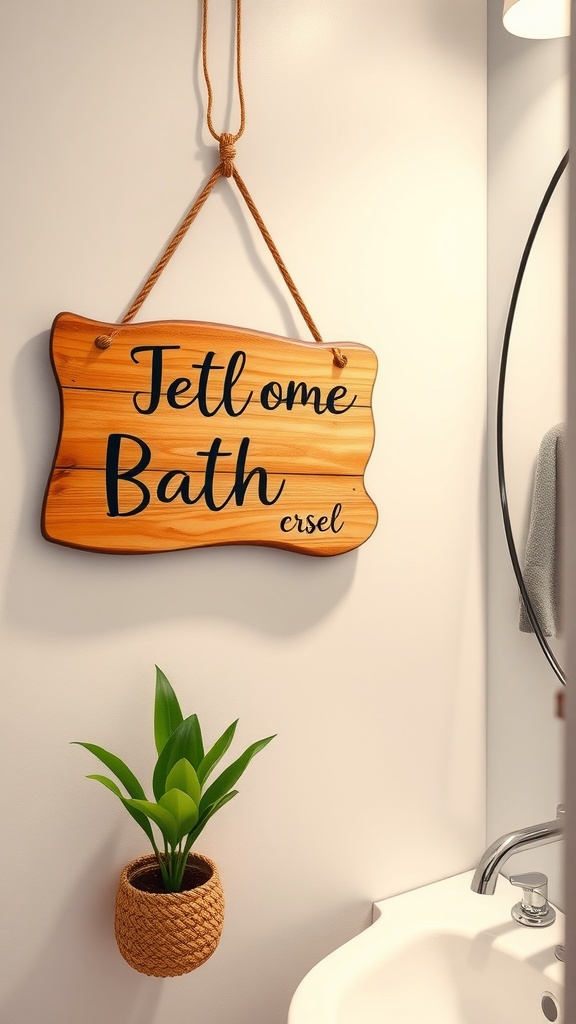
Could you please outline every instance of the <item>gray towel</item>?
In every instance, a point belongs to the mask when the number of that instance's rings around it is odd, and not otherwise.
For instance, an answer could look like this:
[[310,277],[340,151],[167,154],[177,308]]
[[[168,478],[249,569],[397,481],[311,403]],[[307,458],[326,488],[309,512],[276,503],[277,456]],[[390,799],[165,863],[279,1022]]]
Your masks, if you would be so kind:
[[[565,467],[566,426],[562,422],[548,431],[541,442],[537,460],[523,575],[529,598],[544,635],[548,637],[557,635],[560,629],[559,584],[559,568],[561,560],[559,555],[561,498]],[[523,602],[520,596],[520,630],[524,632],[534,632]]]

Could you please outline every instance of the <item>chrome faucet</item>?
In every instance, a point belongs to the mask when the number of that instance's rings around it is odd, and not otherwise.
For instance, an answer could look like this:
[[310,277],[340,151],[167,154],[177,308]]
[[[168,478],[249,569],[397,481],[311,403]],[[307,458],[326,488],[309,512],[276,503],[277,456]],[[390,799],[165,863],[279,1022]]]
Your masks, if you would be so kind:
[[481,894],[494,895],[498,874],[509,857],[516,853],[558,841],[563,837],[564,829],[564,806],[560,804],[557,808],[557,818],[537,825],[510,832],[502,836],[489,846],[482,856],[475,872],[471,885],[472,891]]

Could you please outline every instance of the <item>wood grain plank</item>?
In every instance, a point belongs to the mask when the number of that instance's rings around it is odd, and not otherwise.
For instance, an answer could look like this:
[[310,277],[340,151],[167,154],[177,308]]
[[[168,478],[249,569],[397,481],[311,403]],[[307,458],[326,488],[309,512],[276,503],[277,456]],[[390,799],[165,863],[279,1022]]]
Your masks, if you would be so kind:
[[[327,474],[360,475],[365,471],[374,436],[373,412],[367,407],[354,407],[340,416],[316,415],[310,407],[302,407],[289,412],[284,406],[270,412],[259,405],[250,406],[242,417],[215,421],[196,415],[193,409],[172,410],[164,402],[152,416],[142,416],[135,410],[131,394],[68,390],[63,393],[63,428],[56,459],[56,468],[101,468],[105,467],[108,436],[118,431],[141,438],[152,450],[150,469],[183,469],[187,471],[202,471],[206,460],[197,453],[206,451],[216,434],[222,438],[224,450],[236,452],[243,437],[250,437],[250,465],[262,465],[271,472],[280,473],[295,464],[300,474],[323,472]],[[120,467],[127,470],[135,456],[135,446],[127,441],[121,449]]]
[[[334,366],[331,345],[294,340],[236,327],[198,322],[168,321],[126,325],[122,327],[82,318],[70,313],[61,313],[54,321],[51,338],[51,353],[56,374],[62,387],[95,388],[95,377],[103,389],[145,393],[150,387],[150,358],[143,353],[138,355],[140,362],[134,362],[129,353],[136,347],[155,345],[179,346],[163,352],[164,379],[172,380],[188,371],[191,378],[199,375],[192,368],[209,349],[218,352],[218,364],[226,364],[235,351],[250,348],[250,378],[252,387],[259,390],[271,380],[277,380],[284,386],[294,378],[317,384],[325,393],[330,387],[341,385],[357,396],[357,405],[370,405],[377,364],[374,352],[365,346],[349,342],[335,343],[348,357],[348,365],[342,369]],[[118,331],[109,349],[101,350],[94,345],[95,336],[108,334]],[[217,394],[217,382],[223,375],[214,373],[214,383],[210,385],[210,395]],[[241,379],[237,388],[239,398],[246,392]]]
[[[233,504],[217,512],[210,512],[198,505],[187,506],[177,499],[168,505],[159,502],[155,492],[161,475],[147,471],[140,478],[151,494],[150,504],[144,511],[130,519],[108,516],[103,472],[94,470],[59,470],[53,474],[46,500],[43,530],[47,539],[72,546],[98,551],[121,553],[155,552],[214,545],[239,544],[271,545],[307,554],[332,556],[357,548],[372,534],[377,522],[377,509],[365,490],[362,477],[333,476],[311,481],[309,477],[293,477],[277,503],[268,509],[261,505],[253,489],[248,491],[241,511]],[[308,514],[317,522],[324,516],[323,530],[308,534],[298,532],[297,515],[305,526]],[[120,499],[128,509],[135,500],[134,485],[127,482]],[[223,474],[218,483],[222,500],[233,485],[233,474]],[[197,493],[202,489],[203,474],[194,474],[191,478],[190,492]],[[273,474],[270,479],[270,493],[278,489],[282,478]],[[280,523],[286,515],[291,517],[284,533]],[[342,506],[331,528],[331,519],[337,506]]]

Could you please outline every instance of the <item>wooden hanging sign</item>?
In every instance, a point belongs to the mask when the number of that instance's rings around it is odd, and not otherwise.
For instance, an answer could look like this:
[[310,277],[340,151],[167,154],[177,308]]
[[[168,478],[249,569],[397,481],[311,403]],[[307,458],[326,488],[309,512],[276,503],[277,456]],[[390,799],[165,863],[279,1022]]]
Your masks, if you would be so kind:
[[[347,343],[338,346],[349,362],[341,369],[334,364],[331,345],[292,340],[218,324],[170,321],[113,326],[61,312],[53,324],[50,353],[61,396],[60,435],[43,507],[42,528],[45,539],[70,546],[109,553],[144,553],[226,544],[270,545],[312,555],[336,555],[356,548],[373,533],[378,511],[365,490],[363,477],[375,438],[371,401],[377,365],[375,353],[363,345]],[[98,348],[94,340],[103,334],[113,338],[109,348]]]

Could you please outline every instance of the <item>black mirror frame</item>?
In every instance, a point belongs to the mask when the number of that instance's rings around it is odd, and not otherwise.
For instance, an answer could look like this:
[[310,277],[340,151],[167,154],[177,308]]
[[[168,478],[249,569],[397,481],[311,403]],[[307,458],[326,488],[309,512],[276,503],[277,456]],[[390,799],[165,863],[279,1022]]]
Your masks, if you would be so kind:
[[566,676],[544,635],[527,591],[514,541],[510,518],[505,477],[503,443],[503,417],[507,362],[515,312],[526,267],[542,219],[554,192],[569,162],[569,151],[567,151],[556,170],[545,193],[531,228],[521,259],[512,294],[504,333],[498,382],[496,428],[497,461],[499,492],[505,532],[509,552],[517,582],[533,631],[548,662],[560,682],[566,687]]

